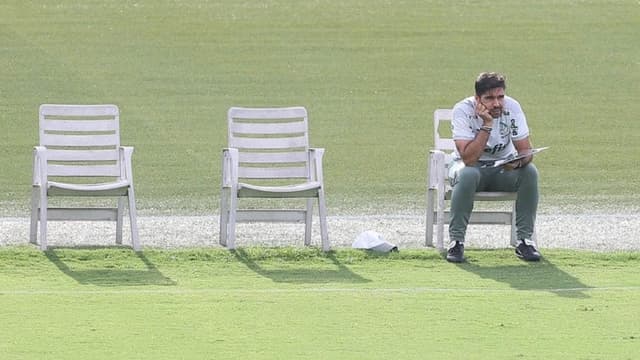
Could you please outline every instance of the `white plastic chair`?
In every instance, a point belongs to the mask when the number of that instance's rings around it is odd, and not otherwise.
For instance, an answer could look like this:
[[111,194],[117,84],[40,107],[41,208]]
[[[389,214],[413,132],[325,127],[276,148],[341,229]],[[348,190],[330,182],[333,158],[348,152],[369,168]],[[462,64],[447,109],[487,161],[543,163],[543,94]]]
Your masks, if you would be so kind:
[[[135,251],[140,250],[137,224],[131,160],[133,147],[120,146],[119,117],[119,108],[114,105],[59,105],[43,104],[39,110],[39,146],[34,147],[33,158],[33,174],[30,233],[30,242],[37,243],[37,228],[40,221],[40,248],[47,251],[47,220],[116,221],[116,244],[122,244],[123,217],[126,198],[128,202],[132,246]],[[49,197],[117,197],[117,208],[96,207],[49,207]]]
[[[426,246],[433,246],[433,227],[436,226],[436,246],[439,250],[444,248],[444,224],[449,222],[449,212],[446,208],[446,202],[451,196],[451,188],[448,177],[448,167],[451,161],[455,147],[454,139],[442,137],[440,133],[441,122],[451,122],[453,113],[452,109],[437,109],[434,113],[433,123],[434,127],[434,148],[430,152],[428,158],[428,174],[426,224]],[[516,192],[476,192],[475,201],[505,201],[513,203],[510,211],[482,211],[474,209],[470,217],[469,224],[502,224],[511,226],[510,244],[515,246],[517,241],[515,209]]]
[[[315,200],[317,200],[322,246],[323,251],[329,251],[330,247],[327,230],[325,199],[322,163],[324,148],[309,148],[307,110],[303,107],[265,108],[248,108],[232,107],[228,112],[228,148],[223,149],[222,164],[222,180],[220,218],[220,244],[230,249],[235,249],[236,229],[236,222],[305,222],[305,237],[304,244],[308,246],[311,242],[312,212]],[[306,199],[305,209],[239,209],[239,200],[243,198],[277,198],[281,199],[302,198]]]

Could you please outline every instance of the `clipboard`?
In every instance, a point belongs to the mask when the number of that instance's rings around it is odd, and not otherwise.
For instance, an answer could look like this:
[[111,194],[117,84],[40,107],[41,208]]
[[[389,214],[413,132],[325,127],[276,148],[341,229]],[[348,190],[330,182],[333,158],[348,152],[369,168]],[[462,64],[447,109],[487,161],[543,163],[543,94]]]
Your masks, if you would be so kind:
[[482,167],[499,167],[508,163],[525,158],[532,155],[539,153],[549,148],[550,147],[539,147],[541,148],[536,148],[506,159],[500,160],[496,160],[493,164],[489,164]]

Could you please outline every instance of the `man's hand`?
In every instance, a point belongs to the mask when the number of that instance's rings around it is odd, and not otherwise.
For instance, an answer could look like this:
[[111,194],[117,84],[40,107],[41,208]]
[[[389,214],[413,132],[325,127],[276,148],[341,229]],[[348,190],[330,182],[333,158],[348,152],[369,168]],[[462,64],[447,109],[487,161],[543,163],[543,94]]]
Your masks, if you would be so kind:
[[475,111],[476,115],[483,119],[483,126],[492,126],[493,122],[493,118],[487,107],[479,101],[476,101],[476,106]]
[[503,167],[506,170],[513,170],[522,167],[523,161],[522,163],[522,159],[518,159],[508,163],[504,164]]

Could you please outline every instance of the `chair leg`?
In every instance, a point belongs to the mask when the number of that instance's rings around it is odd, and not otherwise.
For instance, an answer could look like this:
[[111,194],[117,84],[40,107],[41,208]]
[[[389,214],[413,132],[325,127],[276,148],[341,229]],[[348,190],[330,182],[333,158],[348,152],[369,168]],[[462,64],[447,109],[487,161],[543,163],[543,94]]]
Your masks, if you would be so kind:
[[313,199],[307,199],[306,202],[305,225],[305,238],[304,242],[305,246],[310,246],[311,242],[312,225],[313,203]]
[[318,194],[318,207],[320,227],[321,235],[322,249],[326,252],[330,250],[330,244],[328,235],[327,224],[327,217],[325,201],[324,192],[321,188]]
[[514,200],[511,215],[511,228],[510,243],[513,247],[517,246],[517,236],[516,215],[516,207],[515,202]]
[[40,222],[40,248],[42,251],[46,251],[48,247],[47,244],[47,212],[48,202],[47,198],[46,187],[42,186],[40,190],[40,208],[39,212]]
[[38,221],[39,203],[38,198],[39,200],[39,187],[34,186],[32,189],[31,206],[30,232],[30,243],[35,244],[37,243],[37,229]]
[[141,250],[139,240],[139,236],[137,222],[137,213],[135,199],[134,191],[132,185],[128,192],[130,225],[131,231],[131,238],[133,250],[137,252]]
[[228,217],[229,217],[227,229],[227,249],[235,249],[236,225],[236,220],[238,201],[237,195],[237,191],[232,188],[230,196],[229,213]]
[[229,194],[230,190],[227,188],[222,188],[220,198],[220,211],[219,228],[220,226],[219,235],[219,241],[220,245],[225,246],[227,245],[228,233],[229,211]]
[[444,225],[445,207],[445,203],[444,194],[439,191],[437,195],[438,201],[436,214],[437,242],[436,247],[441,250],[444,249]]
[[425,246],[433,247],[433,234],[435,202],[435,193],[436,193],[434,189],[427,189],[427,196],[426,219],[426,225]]
[[121,243],[122,245],[123,222],[123,206],[124,204],[123,197],[119,197],[118,200],[116,219],[116,244],[120,245]]

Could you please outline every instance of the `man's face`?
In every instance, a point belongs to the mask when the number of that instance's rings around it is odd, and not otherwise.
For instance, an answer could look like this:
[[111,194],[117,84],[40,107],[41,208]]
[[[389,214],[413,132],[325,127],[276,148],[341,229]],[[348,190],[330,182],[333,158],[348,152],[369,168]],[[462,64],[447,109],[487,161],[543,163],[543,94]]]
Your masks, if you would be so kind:
[[503,88],[493,88],[479,96],[475,96],[477,101],[483,104],[494,118],[501,116],[503,110],[504,102],[505,92]]

